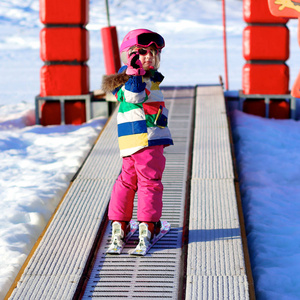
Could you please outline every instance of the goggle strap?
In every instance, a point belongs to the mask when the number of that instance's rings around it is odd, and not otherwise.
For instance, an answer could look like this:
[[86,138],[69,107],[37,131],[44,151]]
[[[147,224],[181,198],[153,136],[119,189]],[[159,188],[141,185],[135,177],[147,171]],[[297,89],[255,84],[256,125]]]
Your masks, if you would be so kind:
[[137,36],[137,43],[143,45],[148,46],[152,43],[153,43],[159,48],[163,48],[165,44],[164,39],[159,34],[155,33],[143,33]]
[[130,47],[134,45],[142,47],[147,47],[151,45],[151,44],[155,44],[158,50],[159,49],[160,49],[164,47],[164,44],[163,46],[159,46],[153,41],[152,41],[148,44],[147,45],[141,44],[138,43],[137,38],[132,38],[134,39],[130,39],[126,41],[122,42],[122,48],[120,50],[121,52],[125,49]]

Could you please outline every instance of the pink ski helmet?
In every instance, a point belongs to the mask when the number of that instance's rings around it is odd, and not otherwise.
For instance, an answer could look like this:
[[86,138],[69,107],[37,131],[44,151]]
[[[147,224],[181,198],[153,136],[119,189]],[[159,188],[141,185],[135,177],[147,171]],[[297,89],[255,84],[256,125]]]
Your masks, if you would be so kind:
[[[120,47],[120,52],[122,61],[125,65],[127,62],[127,53],[131,47],[137,46],[144,47],[148,47],[153,44],[155,45],[158,50],[161,50],[165,45],[165,43],[163,37],[157,33],[149,30],[147,29],[135,29],[126,34],[126,35],[123,40]],[[159,60],[159,54],[158,56],[158,62]]]

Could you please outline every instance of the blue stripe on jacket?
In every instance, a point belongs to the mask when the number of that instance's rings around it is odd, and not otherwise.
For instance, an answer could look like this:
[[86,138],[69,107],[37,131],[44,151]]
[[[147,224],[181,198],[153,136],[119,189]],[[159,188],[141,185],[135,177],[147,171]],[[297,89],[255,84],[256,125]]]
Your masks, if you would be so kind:
[[165,138],[163,139],[159,139],[149,140],[148,142],[149,146],[164,145],[173,145],[173,140],[169,138]]
[[145,119],[140,121],[130,122],[118,124],[118,135],[119,137],[129,135],[144,133],[147,133],[147,128]]

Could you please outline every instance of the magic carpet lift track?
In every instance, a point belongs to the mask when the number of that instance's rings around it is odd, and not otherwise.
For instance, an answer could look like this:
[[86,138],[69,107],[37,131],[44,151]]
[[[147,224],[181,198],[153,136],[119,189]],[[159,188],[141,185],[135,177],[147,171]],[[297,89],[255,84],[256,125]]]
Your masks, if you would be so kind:
[[[166,149],[167,162],[163,180],[164,186],[164,206],[162,219],[168,220],[172,227],[171,231],[155,245],[146,257],[130,257],[126,251],[134,247],[137,235],[128,244],[120,256],[104,256],[111,235],[107,220],[107,207],[112,187],[121,169],[121,162],[116,141],[116,112],[102,131],[89,156],[75,177],[53,217],[28,258],[11,289],[7,299],[76,299],[80,298],[129,299],[221,299],[253,299],[251,275],[251,270],[245,271],[249,267],[245,247],[243,252],[241,232],[239,221],[231,152],[225,104],[221,86],[196,86],[196,92],[194,87],[175,87],[162,89],[170,115],[169,123],[175,145]],[[88,271],[92,263],[93,269]]]

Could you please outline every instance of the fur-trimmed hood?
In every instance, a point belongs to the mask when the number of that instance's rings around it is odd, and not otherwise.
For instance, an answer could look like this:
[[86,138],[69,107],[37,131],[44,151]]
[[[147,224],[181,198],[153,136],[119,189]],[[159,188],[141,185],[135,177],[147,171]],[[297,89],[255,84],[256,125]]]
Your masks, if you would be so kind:
[[117,88],[118,87],[124,84],[128,81],[129,77],[125,72],[109,75],[103,77],[102,87],[101,89],[105,92],[111,92]]

